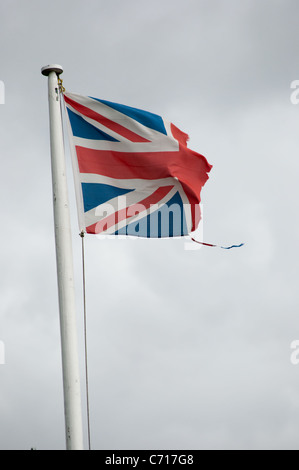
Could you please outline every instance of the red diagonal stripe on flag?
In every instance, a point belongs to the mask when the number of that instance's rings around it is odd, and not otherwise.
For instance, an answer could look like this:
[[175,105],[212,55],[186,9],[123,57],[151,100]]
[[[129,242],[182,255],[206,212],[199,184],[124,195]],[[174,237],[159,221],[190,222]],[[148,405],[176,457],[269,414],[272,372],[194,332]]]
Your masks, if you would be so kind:
[[87,233],[100,233],[107,230],[112,226],[115,225],[123,220],[128,219],[136,215],[141,212],[141,205],[143,210],[147,210],[152,205],[159,203],[173,188],[173,186],[165,186],[159,188],[155,191],[149,196],[138,203],[130,206],[114,213],[105,218],[98,222],[86,228]]
[[118,123],[113,121],[85,106],[80,104],[64,95],[64,98],[66,102],[80,113],[87,117],[92,119],[108,128],[113,131],[132,142],[150,142],[150,141],[131,131]]

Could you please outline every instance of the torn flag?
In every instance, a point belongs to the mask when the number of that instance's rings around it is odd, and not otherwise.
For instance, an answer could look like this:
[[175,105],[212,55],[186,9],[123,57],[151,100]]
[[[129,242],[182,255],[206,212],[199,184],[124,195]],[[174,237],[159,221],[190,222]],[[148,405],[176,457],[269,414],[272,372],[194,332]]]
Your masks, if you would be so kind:
[[201,190],[208,178],[208,174],[212,167],[204,156],[187,147],[188,136],[174,125],[158,115],[150,112],[100,99],[64,92],[64,99],[68,117],[73,153],[73,162],[80,228],[88,233],[100,234],[129,235],[152,238],[184,236],[196,230],[200,219],[200,199]]

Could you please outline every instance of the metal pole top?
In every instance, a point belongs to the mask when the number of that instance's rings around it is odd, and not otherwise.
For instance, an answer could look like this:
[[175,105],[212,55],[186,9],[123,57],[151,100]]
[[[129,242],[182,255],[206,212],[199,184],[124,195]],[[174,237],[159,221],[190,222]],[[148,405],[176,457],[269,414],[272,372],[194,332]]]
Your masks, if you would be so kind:
[[52,71],[56,72],[57,75],[61,75],[59,74],[63,73],[63,67],[57,64],[52,64],[45,66],[41,68],[41,72],[43,75],[48,76]]

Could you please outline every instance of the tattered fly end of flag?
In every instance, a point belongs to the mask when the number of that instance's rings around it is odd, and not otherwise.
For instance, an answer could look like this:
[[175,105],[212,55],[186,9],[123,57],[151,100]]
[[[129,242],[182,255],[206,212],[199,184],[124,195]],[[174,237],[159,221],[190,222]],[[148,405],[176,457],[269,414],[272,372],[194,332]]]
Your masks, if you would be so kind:
[[234,248],[238,248],[244,246],[244,243],[242,243],[237,245],[223,246],[207,243],[196,240],[192,237],[191,236],[191,240],[195,242],[196,243],[203,245],[203,246],[214,247],[220,248],[228,250]]
[[208,178],[208,174],[212,167],[204,156],[187,148],[188,135],[161,117],[150,112],[103,100],[66,92],[64,96],[69,122],[70,135],[73,149],[73,162],[80,229],[92,234],[129,235],[152,238],[185,236],[197,229],[201,217],[199,204],[201,190]]

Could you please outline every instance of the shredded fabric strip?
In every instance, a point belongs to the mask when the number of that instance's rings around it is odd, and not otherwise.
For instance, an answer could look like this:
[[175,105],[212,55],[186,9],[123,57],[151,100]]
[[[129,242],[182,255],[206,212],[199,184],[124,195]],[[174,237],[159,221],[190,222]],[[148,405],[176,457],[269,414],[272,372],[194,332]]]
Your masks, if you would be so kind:
[[191,237],[191,240],[195,242],[196,243],[206,246],[212,247],[216,247],[228,250],[234,248],[238,248],[244,246],[244,243],[238,244],[240,245],[236,245],[226,246],[228,247],[212,244],[207,243],[198,241]]

